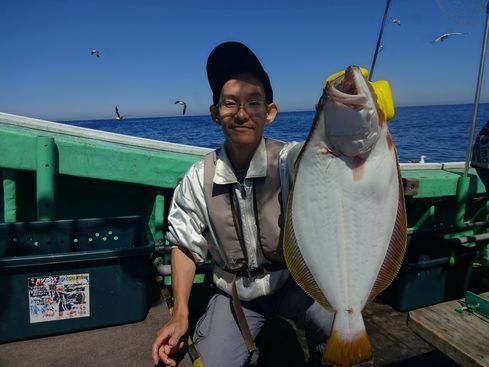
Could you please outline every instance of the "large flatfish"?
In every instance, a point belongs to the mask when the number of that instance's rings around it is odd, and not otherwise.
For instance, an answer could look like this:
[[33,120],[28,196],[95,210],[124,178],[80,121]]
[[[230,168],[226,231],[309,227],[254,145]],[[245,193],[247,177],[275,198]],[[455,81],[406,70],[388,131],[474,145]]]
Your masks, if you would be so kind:
[[397,154],[386,121],[394,114],[389,85],[384,81],[372,83],[367,80],[365,69],[350,65],[345,71],[328,80],[318,104],[312,128],[295,164],[295,173],[288,200],[285,229],[284,250],[287,264],[296,282],[320,304],[336,313],[332,328],[321,363],[337,366],[352,366],[374,359],[361,312],[366,304],[390,284],[399,270],[405,250],[407,225],[403,192]]

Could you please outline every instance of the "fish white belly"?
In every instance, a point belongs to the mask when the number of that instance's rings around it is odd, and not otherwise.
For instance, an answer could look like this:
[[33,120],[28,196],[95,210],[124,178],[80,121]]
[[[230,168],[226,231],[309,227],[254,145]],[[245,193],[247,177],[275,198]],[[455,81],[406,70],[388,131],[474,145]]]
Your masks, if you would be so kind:
[[399,198],[399,190],[396,153],[393,149],[388,149],[387,138],[387,126],[381,132],[380,139],[363,164],[361,177],[356,177],[353,173],[353,159],[343,156],[338,158],[326,153],[318,134],[318,138],[313,137],[303,153],[295,180],[291,215],[295,236],[303,259],[321,291],[333,309],[361,311],[367,301],[385,257],[395,224]]

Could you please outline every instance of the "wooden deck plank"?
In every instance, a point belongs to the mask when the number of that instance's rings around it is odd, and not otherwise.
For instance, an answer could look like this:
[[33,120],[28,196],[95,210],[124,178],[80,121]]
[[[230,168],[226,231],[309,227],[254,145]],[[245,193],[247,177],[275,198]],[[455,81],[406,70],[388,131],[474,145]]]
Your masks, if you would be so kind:
[[[489,323],[476,315],[469,312],[458,313],[454,310],[461,304],[456,300],[447,302],[415,310],[409,312],[408,326],[417,334],[441,351],[460,364],[465,367],[489,367]],[[489,297],[489,291],[482,296]]]
[[365,309],[363,313],[366,326],[371,342],[374,354],[374,365],[381,366],[407,359],[425,353],[433,351],[433,347],[414,334],[407,326],[407,312],[399,312],[394,310],[389,306],[383,303],[377,302],[371,302]]

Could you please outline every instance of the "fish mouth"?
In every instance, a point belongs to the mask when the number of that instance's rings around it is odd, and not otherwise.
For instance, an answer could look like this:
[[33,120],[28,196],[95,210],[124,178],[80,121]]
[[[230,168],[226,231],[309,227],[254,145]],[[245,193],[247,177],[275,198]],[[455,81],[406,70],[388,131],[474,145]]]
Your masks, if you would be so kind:
[[349,66],[341,76],[327,82],[323,95],[323,99],[318,112],[322,114],[324,108],[324,118],[320,121],[324,121],[324,139],[329,150],[338,155],[363,158],[372,148],[378,140],[380,127],[380,122],[374,95],[368,81],[358,66]]
[[342,78],[340,82],[336,87],[340,92],[345,93],[350,95],[354,95],[358,94],[358,90],[357,86],[355,82],[355,77],[354,73],[353,68],[352,66],[349,66],[345,71],[344,77]]
[[326,93],[329,99],[341,107],[351,109],[356,109],[363,108],[367,101],[367,97],[362,90],[359,83],[359,78],[364,79],[359,68],[355,66],[349,66],[345,71],[344,75],[330,82],[326,87]]

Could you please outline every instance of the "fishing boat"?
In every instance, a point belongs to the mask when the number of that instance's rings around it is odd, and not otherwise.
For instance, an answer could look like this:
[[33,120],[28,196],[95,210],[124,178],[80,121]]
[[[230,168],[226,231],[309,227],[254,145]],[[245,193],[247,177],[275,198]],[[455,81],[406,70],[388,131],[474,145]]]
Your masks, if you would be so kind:
[[[26,365],[18,361],[41,360],[46,366],[56,359],[64,366],[82,356],[96,365],[117,361],[116,365],[146,365],[151,362],[149,349],[155,333],[169,313],[158,297],[160,288],[171,285],[168,243],[164,240],[167,213],[175,186],[191,164],[202,158],[210,149],[170,143],[99,131],[47,121],[0,113],[0,166],[2,174],[0,209],[0,358],[0,365]],[[412,345],[396,356],[386,357],[388,348],[381,334],[382,326],[374,324],[384,315],[386,320],[397,320],[404,329],[402,339],[406,342],[405,318],[409,310],[463,297],[466,290],[484,291],[488,284],[489,198],[484,185],[472,167],[464,177],[464,162],[401,164],[408,223],[408,248],[403,266],[396,280],[366,311],[366,325],[380,332],[371,335],[377,365],[387,365],[434,351],[411,332]],[[197,318],[213,291],[208,262],[197,271],[191,305]],[[56,308],[32,308],[47,292],[54,291]],[[270,347],[277,340],[277,333],[265,329],[261,342]],[[84,303],[70,292],[89,298],[90,312],[84,315],[76,311]],[[46,350],[52,342],[62,345],[64,352],[55,356]],[[277,320],[270,328],[290,329],[290,325]],[[70,275],[83,279],[72,284],[62,278]],[[118,340],[117,347],[101,342],[108,338]],[[60,307],[69,298],[73,307]],[[48,283],[37,283],[54,277],[58,280]],[[301,329],[293,329],[293,335],[300,335]],[[146,269],[141,273],[134,272],[135,268]],[[108,284],[100,287],[103,278]],[[134,332],[140,337],[134,342]]]
[[[165,240],[166,220],[174,189],[191,164],[201,159],[209,149],[99,131],[0,112],[0,168],[2,176],[0,208],[0,366],[78,366],[87,365],[145,366],[151,364],[150,347],[156,332],[171,315],[170,245]],[[489,2],[485,29],[473,117],[465,162],[427,163],[400,163],[408,226],[407,248],[401,269],[392,284],[367,306],[363,313],[373,350],[375,366],[460,366],[455,361],[435,349],[406,326],[409,312],[453,300],[489,291],[489,195],[476,170],[469,165],[489,31]],[[260,350],[259,366],[307,366],[308,352],[301,327],[278,318],[268,321],[256,339]],[[214,291],[211,274],[212,263],[210,259],[197,269],[190,301],[190,332]],[[199,358],[189,340],[189,346],[178,356],[179,366],[199,366]],[[373,74],[382,39],[382,35],[391,0],[387,0],[369,77]],[[476,307],[464,307],[472,312]]]

